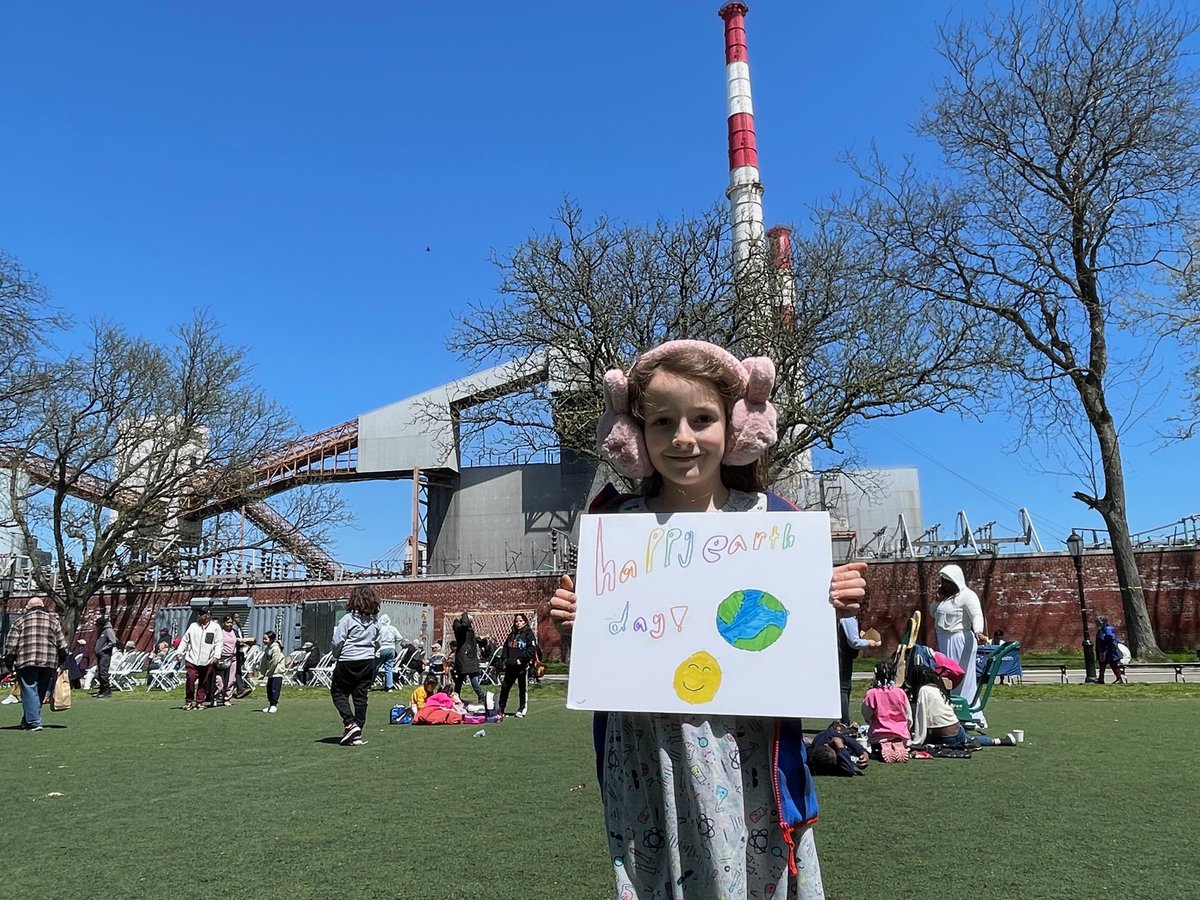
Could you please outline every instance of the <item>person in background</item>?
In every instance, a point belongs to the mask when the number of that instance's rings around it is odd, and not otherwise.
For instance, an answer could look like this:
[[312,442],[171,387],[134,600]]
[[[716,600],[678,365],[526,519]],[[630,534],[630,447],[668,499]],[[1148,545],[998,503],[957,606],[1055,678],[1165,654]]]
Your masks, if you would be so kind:
[[487,636],[477,634],[476,637],[478,656],[481,666],[481,672],[490,665],[495,648],[493,644]]
[[43,600],[35,597],[27,601],[24,613],[11,627],[4,648],[5,664],[15,673],[20,686],[20,699],[23,713],[20,725],[21,730],[42,731],[41,710],[54,683],[56,668],[67,659],[67,644],[58,615],[47,611]]
[[98,634],[94,647],[97,669],[96,677],[99,688],[96,697],[100,699],[106,699],[112,697],[110,671],[113,653],[119,643],[110,619],[103,614],[98,616],[95,623]]
[[210,706],[232,706],[238,669],[237,662],[237,651],[239,643],[233,624],[232,616],[226,615],[221,619],[220,632],[221,649],[216,665],[215,671],[216,685]]
[[438,682],[437,678],[431,675],[426,675],[422,684],[415,688],[410,698],[410,706],[414,714],[420,710],[425,704],[429,697],[438,691]]
[[375,677],[378,677],[379,670],[382,666],[384,674],[384,687],[386,692],[392,692],[394,688],[394,666],[399,647],[403,639],[398,629],[392,624],[389,616],[382,613],[379,617],[379,655],[376,662]]
[[238,699],[243,699],[252,693],[253,688],[246,676],[245,657],[246,648],[253,645],[255,641],[253,637],[246,636],[240,622],[240,613],[231,613],[232,627],[236,640],[236,674],[234,678],[234,687],[233,698]]
[[469,681],[480,703],[484,704],[485,700],[480,681],[481,667],[477,639],[471,615],[464,611],[453,623],[456,645],[453,668],[454,688],[455,693],[460,692],[465,679]]
[[155,643],[155,648],[150,657],[148,662],[146,683],[148,687],[153,683],[152,677],[154,672],[161,668],[167,656],[171,651],[171,639],[168,632],[165,641],[161,632]]
[[882,662],[876,665],[874,685],[867,691],[861,706],[861,714],[868,727],[867,742],[871,749],[885,762],[907,762],[909,756],[908,745],[911,741],[912,711],[910,701],[904,690],[896,684],[896,665],[891,662]]
[[841,694],[841,716],[840,720],[843,725],[850,725],[849,711],[854,667],[854,661],[862,650],[880,647],[880,641],[866,638],[860,628],[857,617],[849,616],[837,620],[839,675]]
[[962,569],[954,563],[943,567],[939,572],[938,599],[932,607],[940,652],[959,664],[965,673],[961,682],[954,688],[953,693],[970,701],[975,697],[977,682],[976,660],[978,643],[987,641],[981,603],[976,593],[968,587]]
[[1004,643],[1004,638],[1005,632],[1001,629],[997,629],[992,632],[990,643],[995,646],[998,646]]
[[440,685],[444,677],[447,657],[443,651],[441,643],[435,641],[432,645],[427,664],[427,674],[434,675]]
[[835,723],[816,735],[812,740],[809,749],[810,766],[813,774],[845,776],[852,776],[863,773],[869,762],[869,753],[855,738],[841,728],[840,723]]
[[969,738],[952,705],[948,682],[927,666],[918,665],[911,668],[906,676],[906,683],[912,693],[910,698],[914,709],[913,722],[913,745],[942,745],[954,747],[973,748],[992,746],[1016,746],[1015,736],[1011,733],[1000,739],[996,739],[980,734]]
[[313,679],[312,670],[319,664],[322,655],[319,646],[313,642],[305,642],[301,648],[307,650],[308,654],[305,659],[297,678],[300,683],[304,685],[309,685]]
[[513,683],[517,682],[519,697],[519,708],[515,715],[518,719],[527,715],[527,680],[529,668],[538,655],[536,639],[525,615],[518,613],[514,615],[510,632],[504,643],[504,675],[499,702],[499,707],[502,714],[506,712],[506,706]]
[[68,659],[68,671],[72,689],[81,689],[82,680],[87,670],[90,666],[90,659],[87,649],[86,640],[77,638],[75,650]]
[[259,676],[266,681],[267,707],[261,711],[272,714],[277,713],[283,679],[281,674],[284,658],[282,650],[279,645],[274,631],[267,631],[263,637],[263,653],[258,666]]
[[155,651],[160,652],[172,648],[172,636],[170,630],[165,626],[161,628],[155,642]]
[[1110,624],[1108,618],[1104,616],[1097,616],[1098,628],[1096,642],[1096,650],[1099,661],[1098,684],[1105,684],[1105,670],[1111,667],[1114,677],[1114,683],[1118,684],[1125,683],[1121,667],[1121,654],[1118,646],[1119,642],[1115,627]]
[[369,688],[374,678],[375,660],[379,646],[379,616],[380,603],[377,595],[372,587],[360,585],[352,589],[347,606],[347,612],[338,623],[333,634],[333,650],[336,660],[331,682],[331,698],[343,722],[343,732],[339,739],[340,744],[357,746],[366,743],[362,736],[366,720]]
[[208,694],[212,671],[221,654],[222,646],[221,628],[211,619],[211,611],[206,608],[198,611],[196,620],[191,623],[185,632],[178,649],[185,662],[185,710],[197,710],[203,708]]

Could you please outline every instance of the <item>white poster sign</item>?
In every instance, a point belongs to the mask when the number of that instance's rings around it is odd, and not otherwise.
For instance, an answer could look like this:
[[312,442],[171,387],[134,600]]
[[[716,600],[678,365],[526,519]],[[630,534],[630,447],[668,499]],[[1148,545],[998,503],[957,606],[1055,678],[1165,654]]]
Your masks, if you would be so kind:
[[832,565],[829,517],[825,512],[741,512],[737,513],[616,514],[585,516],[581,519],[576,584],[578,607],[572,642],[568,706],[574,709],[793,717],[836,718],[840,713],[835,613],[827,598]]

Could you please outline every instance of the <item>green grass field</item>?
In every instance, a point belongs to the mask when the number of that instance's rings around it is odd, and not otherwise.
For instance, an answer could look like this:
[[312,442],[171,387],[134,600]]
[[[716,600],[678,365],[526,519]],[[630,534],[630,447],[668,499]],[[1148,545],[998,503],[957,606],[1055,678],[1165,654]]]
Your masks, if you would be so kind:
[[[347,749],[332,742],[340,724],[324,692],[286,692],[279,714],[264,715],[260,695],[227,709],[181,712],[181,694],[126,694],[104,703],[78,694],[73,710],[46,714],[44,732],[21,733],[19,706],[0,707],[0,807],[7,837],[0,897],[292,898],[357,897],[486,900],[612,897],[599,799],[594,783],[589,716],[564,709],[561,684],[536,689],[528,718],[486,727],[487,737],[473,738],[476,727],[398,727],[385,724],[391,696],[373,692],[365,747]],[[1006,897],[1011,898],[1194,897],[1199,877],[1195,817],[1200,775],[1192,757],[1200,738],[1200,686],[1136,685],[1124,692],[1090,686],[1002,688],[988,706],[993,733],[1024,728],[1025,745],[978,752],[971,760],[918,760],[902,766],[873,765],[865,778],[818,780],[822,811],[817,840],[830,898]]]

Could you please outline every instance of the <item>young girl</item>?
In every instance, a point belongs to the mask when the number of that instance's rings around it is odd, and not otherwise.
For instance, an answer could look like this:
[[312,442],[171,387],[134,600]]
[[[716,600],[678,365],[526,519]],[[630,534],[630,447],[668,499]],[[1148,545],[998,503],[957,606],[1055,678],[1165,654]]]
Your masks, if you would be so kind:
[[874,685],[867,692],[861,706],[862,717],[868,726],[867,742],[875,754],[885,762],[907,762],[909,756],[908,745],[911,740],[912,710],[908,697],[902,688],[896,685],[896,666],[889,661],[876,665]]
[[970,738],[954,710],[948,689],[941,675],[924,665],[917,665],[910,668],[907,678],[914,708],[912,741],[914,745],[943,745],[955,747],[1015,746],[1015,737],[1011,732],[1003,738],[996,739],[980,734]]
[[352,589],[348,602],[346,615],[338,622],[333,635],[333,651],[337,660],[332,674],[331,698],[343,722],[343,731],[339,742],[344,745],[360,745],[366,742],[362,738],[368,703],[368,692],[375,675],[375,660],[379,646],[379,627],[378,618],[380,603],[374,589],[361,585]]
[[527,715],[527,688],[529,667],[537,657],[538,651],[536,639],[525,615],[518,613],[514,615],[510,633],[506,638],[503,647],[504,676],[499,701],[499,707],[502,714],[506,714],[506,708],[513,683],[518,685],[519,708],[515,715],[518,719]]
[[[624,900],[745,897],[812,898],[824,896],[812,829],[817,809],[798,720],[614,712],[596,715],[595,732],[598,770],[618,896]],[[759,463],[765,450],[776,441],[774,408],[769,401],[775,366],[765,357],[741,361],[718,346],[698,341],[672,341],[641,355],[627,374],[612,370],[605,377],[606,410],[598,425],[599,449],[622,474],[644,479],[640,497],[617,496],[611,485],[592,503],[591,512],[730,512],[795,508],[786,501],[763,492]],[[863,562],[834,569],[829,600],[844,608],[864,595]],[[551,616],[564,633],[573,625],[577,602],[572,580],[566,576],[551,600]]]
[[258,666],[259,676],[265,680],[268,706],[263,709],[263,713],[276,713],[281,693],[282,679],[281,671],[284,659],[282,651],[277,641],[275,631],[266,631],[263,637],[263,653]]

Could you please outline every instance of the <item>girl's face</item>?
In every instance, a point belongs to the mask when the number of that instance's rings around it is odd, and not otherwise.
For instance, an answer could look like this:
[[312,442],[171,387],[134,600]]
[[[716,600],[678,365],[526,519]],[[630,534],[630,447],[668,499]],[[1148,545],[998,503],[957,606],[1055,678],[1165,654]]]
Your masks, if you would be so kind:
[[651,378],[643,394],[642,406],[646,444],[653,467],[662,477],[666,485],[692,493],[699,491],[718,493],[721,486],[720,465],[726,449],[727,422],[722,399],[715,386],[706,381],[687,378],[660,369]]
[[514,628],[521,629],[527,626],[527,621],[525,617],[521,615],[515,615],[514,618]]

